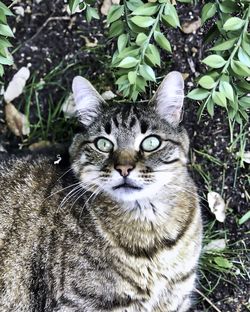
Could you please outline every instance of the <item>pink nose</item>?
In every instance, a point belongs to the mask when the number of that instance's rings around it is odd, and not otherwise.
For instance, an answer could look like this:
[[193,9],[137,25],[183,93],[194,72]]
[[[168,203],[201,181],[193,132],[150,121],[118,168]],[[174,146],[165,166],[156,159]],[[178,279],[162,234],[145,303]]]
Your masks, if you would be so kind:
[[125,177],[129,175],[130,171],[132,171],[134,167],[131,165],[116,165],[115,168],[120,174],[121,176]]

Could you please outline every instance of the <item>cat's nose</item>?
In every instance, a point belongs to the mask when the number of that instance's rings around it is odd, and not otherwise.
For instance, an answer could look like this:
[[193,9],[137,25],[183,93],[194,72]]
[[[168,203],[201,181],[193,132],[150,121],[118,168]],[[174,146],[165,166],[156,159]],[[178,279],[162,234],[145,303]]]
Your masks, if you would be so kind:
[[134,166],[130,165],[116,165],[115,168],[120,174],[121,176],[126,177],[129,175],[130,171],[132,171],[134,168]]

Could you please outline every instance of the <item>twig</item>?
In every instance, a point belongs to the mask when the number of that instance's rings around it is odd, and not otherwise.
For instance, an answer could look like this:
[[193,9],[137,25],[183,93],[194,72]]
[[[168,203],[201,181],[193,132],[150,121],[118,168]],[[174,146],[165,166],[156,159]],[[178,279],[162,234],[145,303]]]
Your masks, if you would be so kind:
[[27,40],[26,40],[24,44],[25,44],[30,41],[31,41],[46,27],[48,23],[54,20],[70,20],[71,18],[67,16],[50,16],[41,26],[33,36]]
[[215,306],[201,291],[196,288],[195,287],[195,291],[208,302],[211,306],[212,307],[218,312],[223,312]]

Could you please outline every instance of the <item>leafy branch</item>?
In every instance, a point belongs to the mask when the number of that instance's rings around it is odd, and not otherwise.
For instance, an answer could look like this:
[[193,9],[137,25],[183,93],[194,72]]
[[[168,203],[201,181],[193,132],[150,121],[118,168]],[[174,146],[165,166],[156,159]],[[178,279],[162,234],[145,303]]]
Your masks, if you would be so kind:
[[[197,81],[200,87],[193,90],[187,96],[192,99],[202,101],[198,112],[199,120],[205,108],[213,118],[215,105],[218,105],[226,109],[230,122],[236,122],[242,125],[248,121],[247,109],[250,108],[250,97],[247,95],[250,90],[250,85],[245,78],[250,76],[250,35],[248,31],[250,12],[250,4],[246,1],[240,1],[240,4],[235,1],[227,0],[221,1],[217,0],[216,3],[208,3],[203,7],[202,14],[203,22],[212,17],[218,12],[218,19],[216,23],[216,27],[215,34],[218,38],[214,46],[208,50],[214,52],[214,54],[207,56],[202,62],[207,65],[209,69],[207,73]],[[232,12],[234,16],[231,16]]]
[[12,46],[8,39],[6,38],[10,37],[14,37],[12,31],[7,22],[7,16],[9,16],[13,15],[9,8],[0,1],[0,76],[2,76],[4,72],[3,64],[4,65],[12,65],[13,61],[11,56],[8,50],[8,48]]
[[160,66],[161,62],[159,47],[171,54],[171,46],[169,41],[161,31],[161,27],[163,24],[168,27],[180,27],[179,19],[175,8],[169,0],[160,0],[153,3],[144,3],[141,1],[128,0],[130,1],[123,1],[123,5],[113,5],[108,16],[108,22],[110,25],[110,32],[109,34],[111,38],[118,37],[117,42],[117,49],[114,54],[112,61],[112,65],[114,69],[117,78],[116,83],[118,86],[118,91],[123,93],[123,96],[131,98],[134,102],[137,98],[139,93],[144,92],[146,87],[150,81],[156,82],[154,66]]

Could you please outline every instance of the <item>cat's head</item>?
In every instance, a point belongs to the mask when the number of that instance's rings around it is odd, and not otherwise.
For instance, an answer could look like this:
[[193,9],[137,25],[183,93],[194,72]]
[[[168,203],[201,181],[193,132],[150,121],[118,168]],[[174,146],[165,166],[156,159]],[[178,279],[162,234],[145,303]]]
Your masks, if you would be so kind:
[[176,184],[186,171],[186,165],[189,142],[186,132],[179,124],[181,120],[184,95],[184,83],[180,72],[172,72],[167,75],[149,103],[141,103],[129,104],[125,103],[107,104],[87,80],[79,76],[75,77],[73,81],[73,93],[80,121],[85,126],[85,131],[75,136],[70,150],[73,170],[86,190],[98,192],[104,192],[119,201],[131,201],[156,196],[162,190]]

